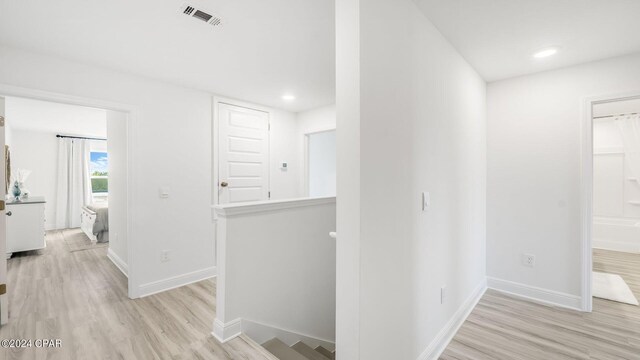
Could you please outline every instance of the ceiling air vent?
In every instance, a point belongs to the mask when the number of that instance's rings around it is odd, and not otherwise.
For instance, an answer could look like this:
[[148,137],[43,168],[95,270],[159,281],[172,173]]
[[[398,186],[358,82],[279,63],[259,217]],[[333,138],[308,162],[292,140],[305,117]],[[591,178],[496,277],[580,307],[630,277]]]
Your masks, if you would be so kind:
[[216,27],[221,25],[221,19],[219,16],[213,15],[202,9],[200,9],[188,4],[185,4],[178,10],[183,14],[188,16],[202,21],[208,24]]
[[184,14],[188,15],[192,15],[194,10],[195,10],[195,8],[191,6],[186,6],[186,7],[183,11]]

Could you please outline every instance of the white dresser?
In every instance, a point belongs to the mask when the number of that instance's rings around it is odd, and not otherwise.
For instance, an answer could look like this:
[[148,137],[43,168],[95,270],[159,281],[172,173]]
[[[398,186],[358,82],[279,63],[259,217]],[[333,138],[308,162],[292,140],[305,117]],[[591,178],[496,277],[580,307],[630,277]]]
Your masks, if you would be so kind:
[[46,247],[45,236],[45,197],[30,197],[19,202],[12,201],[6,203],[7,257],[10,257],[13,253],[23,251],[42,249]]

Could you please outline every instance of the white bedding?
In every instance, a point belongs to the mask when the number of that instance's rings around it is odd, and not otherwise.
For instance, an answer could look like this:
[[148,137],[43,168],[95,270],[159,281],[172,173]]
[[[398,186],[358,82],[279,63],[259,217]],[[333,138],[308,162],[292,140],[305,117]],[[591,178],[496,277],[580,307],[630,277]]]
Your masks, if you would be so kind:
[[108,204],[93,204],[84,207],[81,221],[82,223],[81,227],[88,237],[94,241],[103,242],[108,242],[108,233],[109,229],[108,222]]

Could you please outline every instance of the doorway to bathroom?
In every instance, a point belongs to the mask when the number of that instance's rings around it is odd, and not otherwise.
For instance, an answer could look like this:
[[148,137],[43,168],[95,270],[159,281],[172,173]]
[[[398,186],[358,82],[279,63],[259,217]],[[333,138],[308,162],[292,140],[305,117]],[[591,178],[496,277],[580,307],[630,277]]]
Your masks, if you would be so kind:
[[592,213],[590,217],[592,266],[591,275],[591,287],[594,307],[618,307],[626,305],[637,305],[640,297],[640,231],[640,95],[593,102],[591,106],[591,121],[592,139],[591,143],[592,161]]

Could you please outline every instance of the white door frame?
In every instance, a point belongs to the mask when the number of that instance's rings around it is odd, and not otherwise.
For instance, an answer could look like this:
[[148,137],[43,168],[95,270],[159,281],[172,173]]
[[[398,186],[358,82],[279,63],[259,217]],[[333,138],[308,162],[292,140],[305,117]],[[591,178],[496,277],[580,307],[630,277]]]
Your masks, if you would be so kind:
[[143,254],[143,249],[138,249],[139,242],[136,242],[132,228],[134,213],[134,201],[130,190],[133,186],[136,172],[133,161],[134,157],[133,147],[134,139],[134,123],[139,115],[139,111],[138,107],[132,105],[70,95],[27,88],[17,87],[0,83],[0,96],[9,97],[19,97],[52,102],[74,105],[97,108],[122,112],[127,114],[127,137],[126,141],[127,147],[127,222],[126,230],[127,238],[127,258],[128,296],[133,299],[140,297],[139,292],[139,285],[137,261],[136,255]]
[[[273,109],[243,101],[219,96],[213,96],[212,101],[212,115],[213,115],[211,136],[212,140],[211,155],[212,153],[212,179],[211,183],[212,199],[212,207],[219,204],[219,162],[219,153],[218,149],[219,141],[218,137],[219,131],[219,104],[225,104],[264,112],[268,113],[269,124],[268,139],[269,146],[268,161],[268,177],[267,181],[269,190],[270,192],[271,158],[271,152],[272,141],[270,128],[274,113]],[[215,212],[212,208],[212,220],[215,221]]]
[[[6,291],[6,285],[8,278],[8,269],[6,255],[6,246],[7,242],[6,233],[6,208],[5,187],[7,187],[6,176],[6,161],[4,160],[6,139],[5,125],[3,122],[0,126],[0,150],[2,153],[3,161],[1,162],[2,166],[0,170],[0,178],[2,182],[0,190],[0,198],[3,202],[3,208],[0,212],[0,229],[5,232],[2,235],[4,241],[0,246],[0,274],[0,284],[5,284],[5,291],[0,294],[0,327],[3,325],[8,323],[8,295]],[[4,97],[0,96],[0,121],[4,122],[6,114],[5,99]]]
[[585,312],[592,312],[592,270],[593,266],[592,251],[593,200],[593,156],[594,152],[593,145],[593,106],[599,104],[640,98],[640,91],[628,93],[598,96],[586,98],[583,102],[583,112],[581,124],[581,179],[580,183],[581,195],[581,254],[582,260],[581,269],[582,276],[581,293],[582,299],[581,310]]
[[310,171],[309,162],[309,141],[310,135],[334,131],[336,131],[336,127],[331,127],[323,129],[310,131],[303,134],[303,156],[304,162],[303,167],[304,175],[303,184],[304,196],[309,197],[309,169]]

